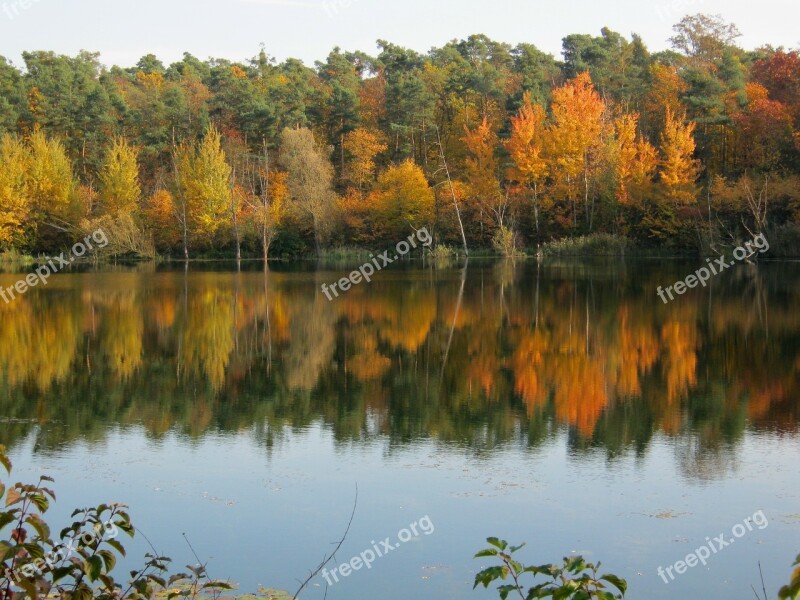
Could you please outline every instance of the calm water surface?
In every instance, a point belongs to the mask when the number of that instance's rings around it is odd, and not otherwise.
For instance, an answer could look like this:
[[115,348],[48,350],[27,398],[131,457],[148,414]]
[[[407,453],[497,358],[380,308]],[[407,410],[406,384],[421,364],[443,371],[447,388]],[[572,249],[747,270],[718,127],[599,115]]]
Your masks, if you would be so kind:
[[[55,477],[59,501],[52,518],[66,526],[71,508],[115,500],[129,503],[137,527],[179,567],[196,561],[181,534],[185,533],[214,577],[229,577],[251,592],[261,584],[293,590],[344,532],[358,485],[358,503],[352,529],[338,557],[343,562],[427,515],[435,528],[331,587],[327,598],[492,598],[496,593],[471,589],[474,573],[489,563],[471,558],[490,534],[529,544],[521,558],[536,565],[578,552],[629,580],[631,599],[747,598],[761,562],[771,596],[787,580],[800,544],[800,311],[800,263],[767,263],[758,268],[742,265],[665,307],[654,292],[696,270],[695,263],[640,261],[471,263],[466,270],[455,264],[425,269],[419,264],[385,272],[330,303],[319,288],[343,276],[344,269],[275,266],[267,275],[257,267],[239,272],[201,263],[185,271],[146,267],[58,275],[12,304],[0,303],[0,442],[10,447],[17,480],[29,480],[44,472]],[[656,573],[666,567],[761,509],[769,521],[667,586]],[[325,581],[319,576],[304,598],[323,598]],[[142,538],[128,546],[135,557],[150,550]],[[0,273],[0,286],[9,287],[20,275]]]

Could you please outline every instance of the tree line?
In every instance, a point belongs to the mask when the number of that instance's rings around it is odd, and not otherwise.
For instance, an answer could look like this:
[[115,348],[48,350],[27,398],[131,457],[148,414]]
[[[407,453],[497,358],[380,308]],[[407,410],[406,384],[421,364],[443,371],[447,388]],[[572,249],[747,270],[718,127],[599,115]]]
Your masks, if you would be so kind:
[[263,50],[250,61],[200,60],[189,54],[168,67],[149,54],[131,68],[103,67],[97,54],[82,52],[73,58],[43,51],[23,53],[24,69],[0,57],[0,249],[35,253],[57,249],[82,232],[104,227],[116,254],[220,255],[239,256],[296,255],[333,247],[375,247],[404,237],[414,228],[428,227],[439,245],[495,249],[507,254],[561,238],[600,233],[629,237],[641,245],[688,251],[711,251],[769,229],[786,242],[800,242],[800,52],[767,46],[748,51],[737,46],[738,29],[718,17],[694,14],[675,24],[672,49],[652,54],[638,35],[627,38],[604,27],[599,37],[575,33],[564,38],[561,61],[526,42],[513,47],[477,34],[422,54],[379,39],[377,56],[335,49],[312,68],[293,58],[279,63]]

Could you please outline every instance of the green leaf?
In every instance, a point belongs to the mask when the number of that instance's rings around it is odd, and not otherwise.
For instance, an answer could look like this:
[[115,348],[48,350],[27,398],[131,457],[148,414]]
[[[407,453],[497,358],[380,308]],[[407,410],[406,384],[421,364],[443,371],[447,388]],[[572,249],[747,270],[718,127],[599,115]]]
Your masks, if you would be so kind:
[[93,556],[91,556],[87,559],[88,569],[88,575],[91,581],[96,581],[102,572],[103,566],[103,561],[98,554]]
[[48,540],[50,536],[50,529],[46,522],[38,515],[34,514],[30,514],[25,520],[29,525],[35,529],[40,538],[44,540]]
[[96,555],[100,556],[105,564],[106,572],[111,572],[116,564],[116,556],[111,552],[107,550],[100,550]]
[[92,600],[92,595],[93,597],[92,591],[89,587],[82,584],[76,591],[71,600]]
[[121,556],[125,557],[126,555],[125,549],[121,543],[114,539],[115,540],[106,540],[106,543],[115,549]]
[[612,574],[605,574],[600,579],[607,582],[611,584],[619,590],[624,595],[627,591],[628,584],[626,580]]
[[71,574],[73,570],[73,566],[64,566],[55,568],[52,572],[52,579],[53,583],[58,581]]
[[99,579],[105,587],[109,592],[113,592],[117,587],[114,579],[106,574],[100,574]]
[[494,566],[483,570],[476,575],[473,589],[482,584],[486,589],[494,581],[498,579],[505,579],[508,574],[508,569],[503,566]]
[[502,551],[503,551],[507,548],[508,544],[505,540],[501,540],[495,537],[487,538],[487,542],[491,545],[497,548]]
[[0,512],[0,531],[10,523],[17,521],[15,517],[11,512]]
[[45,554],[44,548],[37,544],[33,543],[26,543],[19,546],[25,549],[30,555],[33,559],[40,558],[44,558]]
[[498,550],[494,549],[485,549],[475,554],[474,558],[497,556],[498,552]]
[[15,547],[10,544],[9,542],[5,541],[0,541],[0,562],[6,560],[9,556],[13,554]]

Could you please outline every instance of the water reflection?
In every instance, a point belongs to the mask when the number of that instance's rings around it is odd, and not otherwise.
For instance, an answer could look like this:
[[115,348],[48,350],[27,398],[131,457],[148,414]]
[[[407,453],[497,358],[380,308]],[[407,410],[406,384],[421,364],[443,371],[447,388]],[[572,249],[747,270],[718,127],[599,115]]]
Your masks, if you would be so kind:
[[[789,264],[746,267],[665,307],[654,294],[656,287],[680,278],[692,265],[644,263],[610,264],[503,262],[444,269],[411,268],[381,273],[371,285],[360,285],[332,303],[320,291],[320,284],[340,277],[338,272],[147,272],[80,273],[60,276],[16,302],[0,305],[0,415],[4,420],[0,442],[12,446],[42,423],[58,425],[38,429],[37,450],[44,452],[79,439],[99,440],[116,424],[143,424],[154,437],[175,429],[197,438],[212,432],[257,431],[264,445],[274,444],[284,426],[305,427],[320,421],[332,428],[338,441],[358,442],[381,436],[400,446],[425,438],[484,451],[510,440],[537,447],[566,426],[575,452],[601,447],[612,457],[628,447],[643,452],[656,432],[687,439],[675,460],[688,477],[707,479],[735,470],[735,452],[747,428],[797,435],[800,350],[797,274]],[[0,283],[9,286],[17,276],[2,275]]]

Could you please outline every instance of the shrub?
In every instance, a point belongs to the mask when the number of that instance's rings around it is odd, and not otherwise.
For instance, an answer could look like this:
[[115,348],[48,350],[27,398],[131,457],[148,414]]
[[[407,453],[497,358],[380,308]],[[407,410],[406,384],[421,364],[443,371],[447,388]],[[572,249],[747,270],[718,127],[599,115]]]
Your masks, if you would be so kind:
[[624,256],[629,244],[627,238],[601,233],[573,238],[567,238],[545,244],[540,252],[546,256]]
[[800,598],[800,555],[798,555],[793,566],[795,567],[790,583],[786,586],[782,587],[779,593],[779,600],[795,600]]
[[520,247],[518,236],[515,231],[505,226],[500,226],[493,237],[492,244],[496,252],[506,257],[520,256],[519,245]]
[[[116,538],[120,530],[132,538],[136,534],[124,504],[102,504],[93,508],[78,509],[72,513],[73,523],[60,531],[58,543],[53,540],[50,526],[43,517],[57,496],[45,484],[54,480],[43,475],[35,485],[0,483],[0,534],[10,527],[7,539],[0,539],[0,600],[15,600],[26,596],[34,600],[41,598],[61,598],[67,600],[108,600],[153,598],[158,594],[171,598],[182,596],[197,597],[200,593],[231,589],[228,583],[207,579],[204,567],[188,567],[192,575],[180,573],[165,580],[169,559],[147,553],[144,567],[131,573],[132,579],[123,585],[111,576],[119,556],[125,556],[125,548]],[[10,476],[12,466],[4,447],[0,446],[0,463]]]
[[[526,600],[538,598],[548,598],[568,600],[587,600],[591,599],[610,600],[623,597],[627,589],[627,581],[612,574],[598,575],[600,564],[586,563],[582,557],[564,558],[562,566],[549,565],[535,566],[527,566],[515,560],[512,555],[525,546],[509,547],[506,541],[495,538],[487,538],[490,547],[479,552],[475,557],[497,557],[501,564],[487,568],[476,574],[474,586],[482,585],[486,588],[497,580],[505,581],[510,577],[512,582],[498,587],[500,598],[504,600],[513,592]],[[534,580],[538,575],[543,575],[546,581],[530,586],[526,592],[520,580],[525,574],[531,574]],[[609,586],[621,594],[616,595],[608,591]]]

